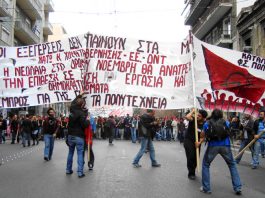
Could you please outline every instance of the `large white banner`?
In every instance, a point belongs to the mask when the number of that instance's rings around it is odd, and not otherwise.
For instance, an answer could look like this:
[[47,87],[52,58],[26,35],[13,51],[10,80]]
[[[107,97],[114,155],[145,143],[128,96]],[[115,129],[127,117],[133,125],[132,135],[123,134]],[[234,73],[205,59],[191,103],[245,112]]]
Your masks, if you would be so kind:
[[256,116],[263,105],[265,107],[265,58],[259,57],[248,53],[231,50],[207,44],[194,37],[193,38],[190,43],[194,44],[194,63],[195,83],[195,87],[198,106],[205,109],[212,110],[218,108],[228,112],[241,112]]
[[192,84],[190,55],[188,51],[184,51],[183,43],[163,43],[154,41],[131,39],[123,37],[106,36],[89,33],[83,35],[53,42],[28,46],[16,47],[0,47],[0,107],[5,108],[10,108],[64,102],[73,100],[80,90],[84,89],[88,108],[110,107],[131,107],[161,109],[171,109],[188,108],[193,106]]

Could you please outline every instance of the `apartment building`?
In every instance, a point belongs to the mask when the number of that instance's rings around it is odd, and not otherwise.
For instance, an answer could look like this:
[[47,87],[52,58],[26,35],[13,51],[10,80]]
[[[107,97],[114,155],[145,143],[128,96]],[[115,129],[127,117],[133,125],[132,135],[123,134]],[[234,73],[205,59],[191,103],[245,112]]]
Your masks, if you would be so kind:
[[[52,0],[0,0],[0,46],[21,46],[47,42],[49,35],[53,34],[53,28],[49,20],[49,13],[54,11],[54,5]],[[1,113],[6,116],[8,112],[18,113],[21,112],[27,112],[31,114],[36,114],[43,115],[43,109],[42,105],[37,107],[31,107],[15,109],[1,109]]]
[[5,46],[17,46],[28,45],[45,42],[48,40],[48,35],[51,35],[53,33],[52,26],[49,21],[49,13],[54,11],[54,5],[52,0],[0,0],[0,45]]
[[235,40],[236,32],[236,15],[237,11],[236,0],[185,0],[185,2],[189,8],[185,21],[185,25],[190,25],[192,33],[199,39],[208,43],[211,44],[232,49]]
[[238,35],[238,50],[247,52],[263,57],[265,57],[265,1],[263,0],[256,0],[256,2],[251,6],[246,7],[242,9],[238,17],[237,25]]

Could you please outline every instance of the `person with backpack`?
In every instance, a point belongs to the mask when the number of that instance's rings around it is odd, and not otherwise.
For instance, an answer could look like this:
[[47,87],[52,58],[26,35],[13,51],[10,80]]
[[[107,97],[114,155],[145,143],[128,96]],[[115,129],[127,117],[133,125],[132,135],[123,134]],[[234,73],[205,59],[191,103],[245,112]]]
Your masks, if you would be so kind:
[[[187,131],[185,135],[184,144],[185,151],[187,160],[188,178],[192,180],[195,180],[196,178],[195,174],[195,170],[197,166],[196,156],[196,152],[195,141],[196,143],[195,136],[195,120],[194,116],[195,110],[194,108],[192,111],[188,113],[185,117],[189,122]],[[198,114],[197,115],[197,125],[199,136],[200,138],[200,133],[203,127],[203,125],[208,114],[207,113],[205,110],[199,110]]]
[[[201,192],[209,194],[211,193],[210,178],[210,166],[215,157],[219,154],[223,157],[229,168],[231,176],[233,188],[236,195],[241,195],[241,187],[242,187],[239,174],[237,170],[236,162],[233,157],[230,145],[229,128],[229,123],[223,119],[223,114],[222,110],[218,109],[214,109],[211,115],[209,120],[204,124],[203,129],[202,136],[206,137],[207,144],[207,148],[205,152],[202,164],[202,185],[200,189]],[[203,142],[203,138],[195,144],[198,146]]]

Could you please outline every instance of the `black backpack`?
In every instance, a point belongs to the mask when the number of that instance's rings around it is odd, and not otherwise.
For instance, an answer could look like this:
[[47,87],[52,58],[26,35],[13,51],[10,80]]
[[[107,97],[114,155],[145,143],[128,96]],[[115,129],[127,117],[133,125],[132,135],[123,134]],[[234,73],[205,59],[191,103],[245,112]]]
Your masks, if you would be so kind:
[[207,141],[216,140],[222,140],[228,137],[229,135],[229,129],[226,124],[226,121],[224,119],[220,119],[216,120],[210,119],[208,122],[208,128],[205,134],[206,135],[206,139]]

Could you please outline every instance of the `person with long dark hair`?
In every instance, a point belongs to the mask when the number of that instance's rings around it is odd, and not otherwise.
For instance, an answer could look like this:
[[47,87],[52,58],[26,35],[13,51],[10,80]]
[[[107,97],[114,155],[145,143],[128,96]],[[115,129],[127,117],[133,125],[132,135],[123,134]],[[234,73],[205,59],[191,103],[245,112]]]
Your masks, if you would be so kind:
[[68,135],[66,139],[66,143],[68,146],[69,150],[67,159],[66,174],[69,175],[73,173],[72,167],[73,159],[75,149],[76,147],[77,153],[77,166],[78,164],[77,173],[79,178],[81,178],[85,176],[83,172],[84,164],[84,157],[85,139],[84,141],[85,135],[85,129],[89,126],[90,122],[90,116],[89,118],[88,113],[84,108],[85,104],[85,100],[82,97],[82,95],[78,95],[72,102],[70,107],[70,111],[68,127]]
[[[236,194],[237,195],[241,195],[241,189],[242,185],[241,184],[240,177],[237,170],[236,162],[233,157],[230,144],[229,129],[229,123],[223,119],[223,112],[219,109],[214,109],[209,120],[204,124],[203,129],[203,135],[204,133],[206,138],[207,144],[207,148],[204,155],[202,166],[202,186],[199,191],[209,194],[211,193],[210,176],[210,166],[212,162],[219,153],[223,158],[227,164],[229,168],[231,176],[233,188]],[[199,146],[202,142],[202,140],[196,144]]]

